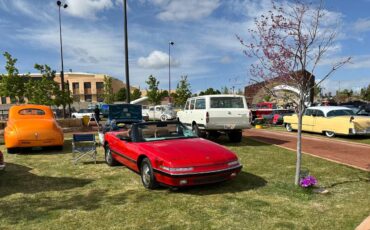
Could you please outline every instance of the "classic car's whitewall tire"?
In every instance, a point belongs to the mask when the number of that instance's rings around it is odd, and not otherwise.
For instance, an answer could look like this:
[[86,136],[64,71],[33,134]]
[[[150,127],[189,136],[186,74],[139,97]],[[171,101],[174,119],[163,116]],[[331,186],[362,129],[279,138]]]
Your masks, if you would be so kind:
[[335,135],[335,133],[331,131],[325,131],[325,135],[328,137],[334,137]]
[[166,115],[162,114],[164,115],[161,115],[160,120],[162,121],[166,121],[167,120]]
[[106,164],[110,166],[114,166],[118,164],[118,163],[112,156],[111,151],[108,144],[107,146],[106,144],[105,149],[105,160]]
[[158,187],[158,183],[155,178],[154,174],[153,169],[150,162],[148,158],[144,158],[142,162],[141,163],[141,171],[140,169],[141,179],[144,187],[148,189],[154,189]]
[[287,123],[285,126],[285,127],[288,132],[292,132],[293,130],[291,124]]

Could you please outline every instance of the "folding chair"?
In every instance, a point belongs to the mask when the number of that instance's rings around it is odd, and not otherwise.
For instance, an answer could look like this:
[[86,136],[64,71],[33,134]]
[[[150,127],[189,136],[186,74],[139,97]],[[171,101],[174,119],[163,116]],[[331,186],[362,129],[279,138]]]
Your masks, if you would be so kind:
[[73,160],[74,164],[78,164],[76,163],[83,158],[88,157],[90,157],[95,163],[96,165],[96,159],[97,151],[96,149],[97,143],[95,140],[95,134],[73,134],[72,146]]

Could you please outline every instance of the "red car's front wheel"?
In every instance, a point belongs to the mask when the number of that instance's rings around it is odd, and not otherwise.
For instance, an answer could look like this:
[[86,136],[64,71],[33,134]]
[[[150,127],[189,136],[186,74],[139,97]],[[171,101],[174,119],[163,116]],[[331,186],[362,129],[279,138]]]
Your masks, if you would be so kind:
[[155,189],[157,186],[158,188],[158,183],[155,178],[151,164],[148,158],[144,158],[141,164],[141,179],[143,184],[145,188],[150,189]]

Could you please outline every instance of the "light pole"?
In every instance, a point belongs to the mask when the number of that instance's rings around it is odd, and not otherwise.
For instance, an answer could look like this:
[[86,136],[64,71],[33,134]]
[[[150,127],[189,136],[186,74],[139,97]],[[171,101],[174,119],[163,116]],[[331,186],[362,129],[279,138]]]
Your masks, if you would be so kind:
[[169,62],[168,60],[169,66],[168,65],[169,71],[169,89],[168,93],[169,97],[169,102],[171,102],[171,58],[170,60],[171,56],[170,49],[172,45],[173,47],[174,43],[175,42],[171,41],[169,43],[168,54],[169,52]]
[[125,66],[126,84],[127,89],[126,91],[126,95],[127,103],[130,103],[130,91],[129,74],[129,68],[128,51],[128,38],[127,21],[127,0],[124,0],[124,21],[125,19],[124,25],[125,43]]
[[[64,69],[63,56],[62,39],[61,19],[61,7],[65,8],[64,9],[68,7],[68,5],[64,3],[63,5],[61,1],[57,1],[59,16],[59,21],[60,39],[60,46],[61,64],[61,71],[60,75],[61,79],[61,85],[62,95],[64,96],[65,89],[64,80]],[[63,118],[66,118],[65,104],[63,104]]]

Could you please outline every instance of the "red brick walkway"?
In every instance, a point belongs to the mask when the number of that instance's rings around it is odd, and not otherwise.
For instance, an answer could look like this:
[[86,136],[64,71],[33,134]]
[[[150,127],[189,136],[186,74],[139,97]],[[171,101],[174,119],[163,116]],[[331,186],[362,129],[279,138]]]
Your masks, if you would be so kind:
[[[305,153],[335,162],[368,171],[370,171],[370,145],[337,140],[335,138],[331,139],[307,136],[303,136],[302,141],[302,151]],[[244,130],[243,135],[252,139],[270,144],[272,144],[295,151],[296,147],[296,137],[297,133],[290,133],[282,131],[273,131],[254,129]]]

